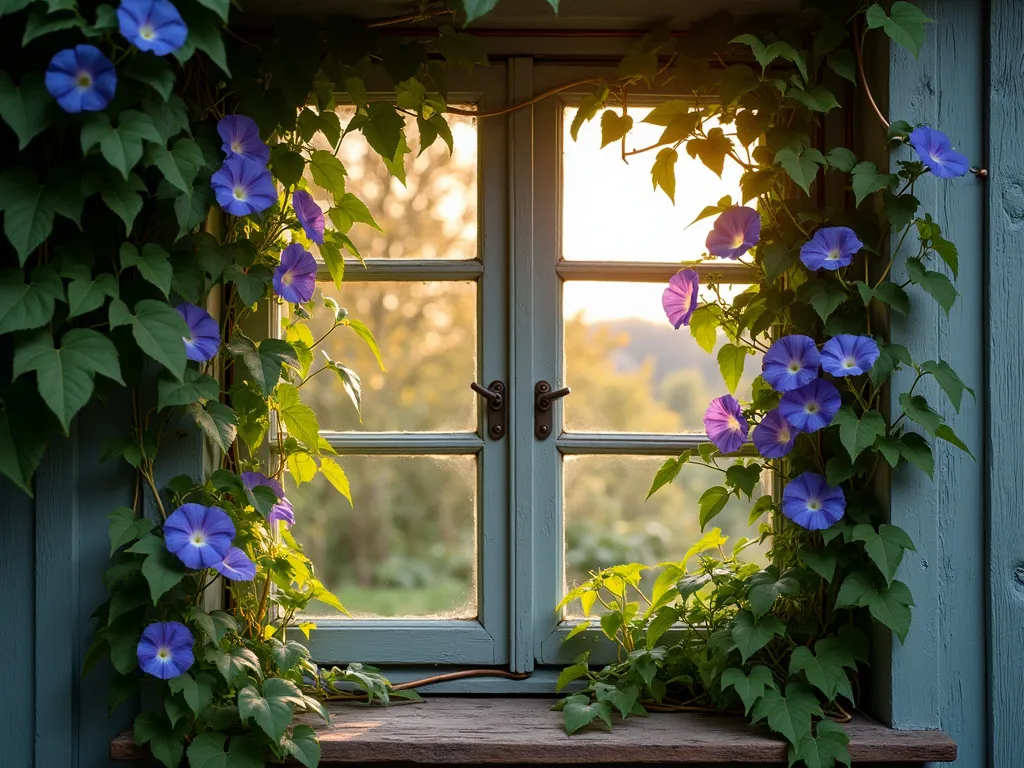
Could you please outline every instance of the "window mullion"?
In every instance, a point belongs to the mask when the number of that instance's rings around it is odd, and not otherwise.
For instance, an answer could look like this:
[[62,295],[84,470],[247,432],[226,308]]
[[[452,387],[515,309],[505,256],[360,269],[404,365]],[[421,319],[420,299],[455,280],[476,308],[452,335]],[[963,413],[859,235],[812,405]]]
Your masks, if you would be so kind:
[[[535,172],[541,172],[534,144],[534,121],[543,109],[542,105],[518,110],[509,117],[509,153],[508,158],[511,219],[510,238],[512,303],[509,309],[511,328],[510,423],[512,480],[508,505],[512,577],[510,628],[510,666],[513,672],[531,672],[534,666],[535,557],[534,542],[538,493],[542,480],[534,473],[541,468],[535,453],[532,400],[536,376],[535,342],[539,328],[550,329],[539,312],[546,311],[536,299],[534,287],[535,277],[543,271],[539,263],[535,265]],[[528,58],[515,58],[509,61],[509,103],[521,102],[534,96],[534,62]]]
[[756,267],[741,262],[725,263],[705,263],[685,265],[668,262],[637,262],[567,261],[557,263],[557,273],[562,279],[584,281],[636,282],[640,283],[659,282],[666,282],[684,266],[697,272],[701,280],[706,282],[713,274],[720,283],[734,283],[739,284],[757,282],[759,273]]
[[[484,273],[484,265],[478,260],[408,259],[368,259],[361,263],[353,259],[346,259],[345,282],[405,282],[428,281],[470,281],[479,279]],[[318,270],[317,280],[328,281],[332,279],[327,267],[321,263]]]
[[[518,425],[521,439],[530,442],[533,466],[517,487],[517,494],[532,494],[528,510],[532,525],[532,567],[529,571],[531,603],[523,609],[523,617],[532,620],[529,653],[532,661],[540,657],[541,644],[554,628],[555,616],[553,609],[561,596],[563,577],[562,464],[556,441],[552,439],[540,441],[534,437],[534,387],[538,381],[546,380],[556,389],[565,385],[561,354],[563,328],[561,320],[561,286],[556,270],[560,256],[561,188],[561,119],[563,102],[557,98],[543,101],[533,108],[533,139],[532,260],[524,282],[529,289],[533,372],[519,396],[520,407],[526,411],[525,417]],[[562,422],[562,400],[554,404],[553,423],[557,433]]]

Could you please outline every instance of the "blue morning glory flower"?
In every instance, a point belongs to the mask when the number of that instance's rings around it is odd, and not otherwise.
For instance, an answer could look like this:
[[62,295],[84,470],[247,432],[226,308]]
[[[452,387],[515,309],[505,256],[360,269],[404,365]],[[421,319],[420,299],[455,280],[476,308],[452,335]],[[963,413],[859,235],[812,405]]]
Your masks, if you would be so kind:
[[817,379],[799,389],[788,391],[782,396],[778,409],[782,416],[799,431],[811,433],[828,426],[841,405],[841,397],[835,386],[824,379]]
[[941,131],[925,126],[920,126],[912,131],[909,137],[910,142],[920,159],[931,172],[941,178],[952,178],[965,175],[970,168],[969,160],[962,154],[953,149],[949,138]]
[[841,488],[835,488],[828,485],[824,476],[815,473],[805,472],[787,483],[783,491],[782,510],[785,517],[807,530],[821,530],[831,527],[843,517],[846,505],[845,497]]
[[227,513],[218,507],[210,507],[195,503],[187,503],[178,508],[167,517],[163,527],[167,549],[181,560],[188,568],[197,569],[212,567],[222,562],[227,554],[235,535],[235,527]]
[[867,336],[857,336],[849,334],[841,334],[832,338],[824,344],[821,354],[821,366],[830,374],[837,377],[860,375],[870,370],[880,355],[879,349],[875,341]]
[[189,669],[194,663],[194,637],[187,627],[179,621],[151,623],[146,627],[137,646],[137,655],[139,666],[145,672],[164,681],[179,676]]
[[98,111],[104,109],[114,97],[117,83],[116,70],[108,58],[96,46],[82,44],[60,51],[52,57],[45,74],[45,84],[47,89],[64,111],[70,113],[79,113],[83,111]]
[[151,52],[158,56],[164,56],[180,49],[185,43],[188,33],[187,27],[175,6],[168,0],[122,0],[117,12],[120,33],[141,51]]
[[220,574],[233,581],[250,581],[254,579],[257,567],[244,551],[236,547],[231,547],[222,561],[213,566]]
[[218,132],[223,142],[222,149],[229,158],[234,155],[238,155],[265,166],[269,160],[270,151],[268,145],[261,139],[258,126],[253,119],[243,115],[236,114],[226,116],[219,121],[217,127]]
[[228,213],[241,217],[267,210],[277,201],[277,191],[270,173],[266,167],[241,155],[233,154],[228,157],[220,169],[212,175],[211,182],[218,204]]
[[793,334],[781,338],[774,342],[762,359],[762,374],[765,381],[778,392],[786,392],[806,385],[818,376],[820,357],[816,344],[809,336]]
[[710,255],[723,258],[736,259],[744,254],[759,241],[761,232],[761,218],[757,211],[745,206],[734,206],[721,214],[716,220],[713,227],[706,240],[706,247]]
[[785,456],[792,450],[795,438],[798,432],[781,414],[777,408],[766,414],[759,424],[755,426],[752,432],[752,439],[760,455],[766,458],[781,458]]
[[699,279],[698,273],[690,268],[676,273],[670,278],[668,286],[664,291],[662,299],[664,310],[669,320],[677,330],[680,326],[689,325],[690,318],[697,306],[698,299]]
[[721,453],[725,454],[737,451],[747,439],[749,426],[742,414],[742,410],[737,400],[731,395],[727,394],[712,400],[707,409],[703,420],[707,435]]
[[323,212],[308,192],[304,190],[296,190],[293,195],[293,206],[300,224],[310,240],[320,245],[324,245],[324,230],[325,224]]
[[275,292],[289,303],[304,303],[310,301],[315,289],[317,266],[315,259],[301,244],[293,243],[282,252],[280,265],[274,270],[273,281]]
[[282,485],[277,480],[270,478],[259,472],[245,472],[240,475],[243,486],[249,491],[258,486],[265,486],[271,489],[278,498],[278,502],[273,505],[268,515],[268,521],[281,520],[289,526],[295,524],[295,517],[292,505],[285,495]]
[[184,319],[189,329],[189,337],[183,337],[186,350],[186,356],[189,360],[203,362],[211,359],[217,354],[220,344],[219,328],[217,322],[211,315],[201,308],[191,303],[181,303],[175,308]]
[[811,239],[801,247],[800,256],[803,263],[810,270],[824,269],[834,271],[849,265],[854,255],[865,246],[850,227],[827,227],[818,230]]

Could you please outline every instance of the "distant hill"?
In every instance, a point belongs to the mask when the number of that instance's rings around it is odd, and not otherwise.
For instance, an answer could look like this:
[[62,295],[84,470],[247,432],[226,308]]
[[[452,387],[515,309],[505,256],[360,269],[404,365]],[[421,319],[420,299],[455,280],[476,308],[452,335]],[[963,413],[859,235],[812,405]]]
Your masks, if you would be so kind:
[[636,370],[648,360],[654,361],[654,387],[659,387],[665,378],[674,372],[685,369],[698,370],[707,381],[721,381],[715,356],[704,352],[693,339],[688,328],[674,329],[667,325],[656,324],[640,320],[604,321],[587,325],[594,334],[604,331],[613,334],[627,334],[631,341],[614,353],[612,361],[616,370],[626,372]]

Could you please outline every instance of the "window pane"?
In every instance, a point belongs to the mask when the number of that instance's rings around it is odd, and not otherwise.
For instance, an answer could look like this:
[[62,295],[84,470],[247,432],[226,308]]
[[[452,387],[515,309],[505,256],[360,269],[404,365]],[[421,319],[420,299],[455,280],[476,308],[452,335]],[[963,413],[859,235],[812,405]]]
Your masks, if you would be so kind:
[[[350,480],[354,504],[352,508],[321,476],[297,488],[290,486],[286,493],[296,509],[296,522],[292,532],[316,567],[317,574],[355,617],[472,618],[476,617],[476,456],[342,456],[339,460]],[[332,608],[318,603],[310,605],[310,614],[339,616]]]
[[[566,456],[563,461],[565,534],[565,579],[569,589],[586,580],[590,571],[619,564],[638,562],[650,565],[682,558],[686,550],[701,537],[698,519],[698,500],[705,490],[721,482],[722,473],[705,467],[685,465],[673,483],[661,489],[645,502],[645,498],[657,471],[665,461],[663,456]],[[733,498],[708,527],[719,527],[729,538],[726,551],[741,537],[756,538],[758,525],[748,526],[751,503],[744,498],[741,502]],[[744,550],[740,558],[750,561],[763,561],[765,548],[759,544]],[[755,488],[753,499],[770,492],[770,473],[764,472],[760,487]]]
[[[379,342],[387,372],[382,373],[367,345],[347,327],[336,328],[322,345],[333,359],[346,364],[362,377],[362,422],[336,377],[328,371],[313,378],[304,387],[304,401],[315,409],[323,429],[365,431],[476,431],[476,396],[469,387],[477,371],[476,283],[470,282],[391,282],[383,283],[345,283],[340,294],[332,283],[320,283],[321,290],[369,327]],[[315,338],[319,338],[331,328],[329,313],[319,312],[309,324]],[[321,365],[322,357],[313,364]]]
[[[446,115],[454,137],[455,152],[450,158],[446,143],[439,138],[418,157],[420,138],[415,117],[405,117],[408,145],[415,151],[405,156],[406,185],[392,175],[382,160],[369,146],[362,133],[353,132],[342,140],[338,156],[347,170],[346,190],[363,201],[383,231],[379,232],[362,223],[353,225],[349,235],[364,258],[385,259],[473,259],[477,257],[477,222],[478,146],[476,118]],[[314,184],[307,172],[311,192],[324,211],[332,205],[329,195]],[[347,124],[355,110],[350,107],[341,107],[339,113],[342,124]],[[322,134],[317,134],[312,143],[320,149],[332,149]],[[328,218],[327,227],[332,228],[335,224]]]
[[[625,164],[616,146],[601,148],[600,118],[591,120],[580,129],[577,142],[573,140],[569,129],[578,109],[571,107],[564,110],[563,126],[562,257],[568,259],[610,261],[656,261],[677,262],[698,260],[705,252],[705,240],[714,222],[714,217],[691,224],[705,206],[714,204],[725,195],[730,195],[737,203],[740,199],[739,179],[742,169],[735,163],[727,161],[721,178],[681,149],[676,167],[677,187],[674,205],[662,191],[652,191],[651,170],[657,151],[631,156]],[[626,147],[634,149],[656,144],[665,128],[641,122],[651,108],[629,108],[635,123]]]
[[[711,399],[727,392],[714,354],[709,354],[699,347],[686,326],[674,330],[663,312],[661,298],[666,284],[569,281],[563,286],[565,381],[573,393],[563,401],[566,431],[652,432],[656,433],[703,432],[703,415]],[[738,392],[749,392],[750,383],[761,371],[760,355],[748,357]],[[725,335],[720,332],[718,345],[726,343]],[[736,294],[747,286],[732,286]]]

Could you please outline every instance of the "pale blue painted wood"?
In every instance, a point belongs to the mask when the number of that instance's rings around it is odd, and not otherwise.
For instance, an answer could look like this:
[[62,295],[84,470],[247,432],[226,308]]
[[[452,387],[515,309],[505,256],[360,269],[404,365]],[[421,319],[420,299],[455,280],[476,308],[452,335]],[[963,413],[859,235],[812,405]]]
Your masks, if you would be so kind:
[[[497,441],[486,435],[485,408],[478,407],[478,430],[474,433],[323,433],[328,442],[344,454],[468,454],[476,456],[478,485],[477,504],[477,620],[322,620],[311,634],[309,646],[314,659],[324,663],[365,662],[375,664],[470,664],[479,666],[504,665],[509,660],[510,584],[509,519],[509,437]],[[475,280],[477,284],[477,380],[484,385],[496,379],[509,383],[509,188],[507,182],[508,123],[501,120],[478,121],[479,173],[488,181],[479,185],[478,261],[444,263],[438,260],[373,261],[367,270],[353,269],[363,280]],[[506,66],[498,63],[452,82],[451,103],[476,103],[481,110],[492,110],[506,104]]]
[[4,597],[5,620],[0,621],[0,648],[4,649],[2,668],[5,692],[0,709],[0,742],[5,760],[13,768],[34,768],[34,746],[35,696],[34,683],[35,673],[34,608],[34,517],[32,500],[4,479],[0,479],[0,528],[3,532],[0,542],[0,592]]
[[[529,436],[533,443],[533,482],[534,552],[532,619],[534,623],[532,652],[538,663],[551,663],[543,654],[546,640],[557,627],[559,619],[554,610],[564,591],[564,534],[562,476],[562,455],[558,449],[558,440],[563,431],[563,401],[556,401],[552,415],[552,436],[540,442],[533,436],[534,384],[545,379],[556,389],[573,384],[567,379],[562,355],[563,343],[562,281],[557,277],[557,266],[561,257],[561,186],[563,110],[567,103],[559,96],[538,103],[533,111],[533,141],[535,157],[533,206],[534,234],[532,262],[533,302],[531,313],[538,330],[533,337],[534,380],[526,397],[530,413]],[[556,66],[545,65],[536,67],[537,80],[561,70]],[[535,81],[534,91],[542,87]]]
[[[510,550],[514,565],[511,592],[511,632],[510,665],[513,672],[530,672],[534,666],[534,586],[536,582],[534,545],[537,506],[535,502],[537,461],[534,451],[532,395],[537,376],[534,354],[535,335],[547,331],[541,319],[534,316],[534,227],[533,204],[535,157],[533,147],[533,108],[525,108],[510,115],[509,182],[513,201],[510,234],[510,276],[512,293],[510,351],[510,424],[512,481],[509,505]],[[534,96],[534,65],[532,59],[516,58],[509,62],[508,102],[515,103]]]
[[1024,321],[1024,132],[1024,5],[1017,0],[992,0],[989,27],[991,100],[989,106],[988,136],[990,147],[987,333],[989,417],[987,427],[989,502],[989,585],[990,655],[989,659],[991,764],[998,767],[1020,765],[1024,730],[1024,520],[1024,492],[1022,488],[1022,455],[1019,418],[1024,378],[1020,337]]
[[313,658],[321,664],[341,664],[356,661],[374,664],[466,664],[488,666],[504,662],[495,658],[498,639],[478,621],[442,620],[317,620],[318,628],[311,632],[309,646]]
[[[74,575],[77,603],[73,627],[78,631],[69,633],[74,640],[75,672],[77,683],[77,728],[78,762],[74,768],[112,768],[123,764],[106,760],[106,751],[112,738],[131,725],[139,706],[138,696],[130,697],[109,715],[107,708],[107,687],[113,670],[105,661],[83,679],[81,675],[81,665],[90,644],[95,623],[90,617],[93,612],[108,596],[102,577],[109,560],[108,513],[117,506],[131,506],[134,489],[134,472],[121,461],[100,462],[100,453],[103,442],[124,432],[130,416],[130,399],[122,393],[102,406],[87,409],[79,416],[77,424],[78,450],[74,495],[76,499],[78,567]],[[202,460],[194,451],[197,441],[193,441],[177,459],[179,471],[188,471]]]
[[35,583],[35,766],[68,766],[77,764],[77,741],[66,737],[75,731],[78,699],[72,693],[79,679],[76,624],[79,611],[78,590],[78,523],[79,499],[77,494],[79,425],[75,423],[68,439],[58,438],[50,448],[36,476]]
[[[477,369],[480,383],[486,385],[493,380],[510,381],[510,362],[508,346],[511,322],[509,282],[510,278],[508,154],[509,126],[506,120],[478,120],[477,125],[479,141],[479,250],[484,272],[478,283],[478,330]],[[507,665],[510,657],[511,581],[509,530],[510,469],[511,441],[507,433],[497,441],[487,434],[486,407],[478,407],[479,418],[478,433],[484,444],[478,459],[478,483],[477,506],[478,522],[477,575],[479,620],[491,641],[491,664]],[[492,110],[505,105],[507,97],[507,67],[502,63],[474,74],[474,81],[482,93],[478,101],[480,110]]]
[[[892,480],[892,521],[909,531],[919,551],[908,554],[898,576],[911,587],[915,598],[914,623],[904,646],[894,641],[890,664],[879,661],[890,682],[877,698],[888,699],[889,717],[896,728],[941,727],[959,743],[959,766],[989,766],[986,758],[984,526],[984,458],[987,452],[982,432],[986,409],[981,329],[984,300],[985,207],[986,182],[969,175],[950,182],[929,177],[918,185],[917,196],[960,248],[960,276],[957,284],[961,297],[947,320],[938,306],[917,288],[911,287],[913,314],[908,320],[894,317],[892,338],[908,347],[916,361],[946,358],[980,394],[977,404],[967,397],[958,416],[931,379],[919,389],[977,455],[976,462],[943,441],[934,446],[936,467],[934,482],[915,470],[900,471]],[[919,5],[934,20],[919,61],[895,45],[890,51],[890,118],[926,123],[949,133],[957,147],[978,164],[984,163],[986,46],[985,3],[980,0],[928,0]],[[913,377],[904,371],[893,379],[893,409],[899,410],[894,397],[909,386]],[[1022,27],[1018,25],[1013,45],[1019,57]],[[897,269],[892,279],[904,281],[903,269]],[[892,159],[910,157],[907,149]]]

